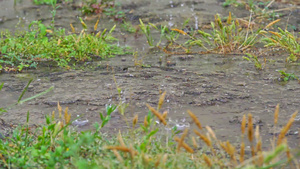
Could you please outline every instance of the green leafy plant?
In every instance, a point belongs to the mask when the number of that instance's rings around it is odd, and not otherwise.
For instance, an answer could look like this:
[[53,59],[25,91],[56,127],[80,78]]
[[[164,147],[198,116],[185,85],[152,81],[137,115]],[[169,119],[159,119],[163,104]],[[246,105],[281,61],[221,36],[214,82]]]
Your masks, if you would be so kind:
[[151,34],[150,29],[150,25],[154,28],[157,30],[159,29],[154,25],[150,23],[149,24],[149,25],[145,25],[141,19],[139,19],[140,23],[139,27],[140,27],[141,30],[146,37],[147,38],[147,42],[149,45],[150,46],[154,46],[153,44],[154,40]]
[[246,53],[247,56],[243,56],[243,58],[249,61],[254,63],[255,67],[260,70],[262,70],[266,64],[266,60],[264,57],[264,64],[261,63],[258,59],[256,55],[253,55],[249,53]]
[[104,127],[111,118],[111,113],[115,111],[117,107],[118,106],[112,105],[106,105],[106,117],[103,113],[99,112],[100,118],[102,121],[101,126],[100,124],[101,128]]
[[294,80],[298,80],[299,82],[299,77],[298,77],[293,73],[286,73],[286,72],[282,70],[278,70],[279,74],[280,72],[281,77],[280,78],[284,81]]
[[278,27],[279,32],[275,32],[271,31],[267,32],[272,35],[270,36],[268,36],[262,39],[265,44],[265,47],[271,47],[278,48],[286,50],[290,54],[286,59],[286,61],[290,61],[292,62],[297,61],[300,56],[300,46],[299,42],[295,36],[293,34],[286,30],[282,30],[282,29]]

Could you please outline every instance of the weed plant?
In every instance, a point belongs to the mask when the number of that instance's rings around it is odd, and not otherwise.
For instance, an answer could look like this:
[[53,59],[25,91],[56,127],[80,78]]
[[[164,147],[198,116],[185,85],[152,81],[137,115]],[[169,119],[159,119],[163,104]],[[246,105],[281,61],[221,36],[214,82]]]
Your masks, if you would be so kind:
[[253,62],[256,68],[256,69],[261,70],[265,67],[266,63],[266,58],[264,58],[264,63],[261,63],[256,55],[253,55],[249,53],[246,53],[247,56],[244,56],[243,58],[251,62]]
[[[170,127],[167,120],[167,112],[161,113],[159,112],[164,100],[166,93],[163,93],[160,98],[156,109],[147,104],[149,112],[144,118],[139,127],[137,127],[139,119],[137,115],[133,118],[131,130],[108,135],[102,129],[105,125],[109,123],[110,117],[116,108],[116,106],[107,106],[107,113],[100,113],[100,124],[96,123],[93,131],[76,132],[70,124],[72,123],[70,114],[68,108],[63,111],[58,102],[58,113],[52,112],[52,114],[46,117],[46,121],[45,125],[39,126],[35,130],[29,127],[29,112],[27,115],[27,123],[16,128],[9,137],[0,140],[0,165],[6,168],[198,168],[256,168],[299,167],[297,159],[300,155],[299,149],[295,151],[289,148],[287,141],[286,134],[295,120],[297,112],[292,115],[290,119],[280,132],[277,139],[274,135],[272,151],[265,151],[261,148],[263,144],[258,124],[254,130],[252,115],[243,115],[241,126],[241,141],[240,148],[236,147],[228,141],[224,142],[218,139],[213,130],[208,126],[203,127],[195,114],[190,111],[188,113],[196,127],[193,131],[197,137],[188,134],[188,129],[185,129],[181,135],[176,134],[176,128],[172,128],[172,132],[169,136],[163,126]],[[274,115],[274,129],[278,123],[279,105],[277,105]],[[245,139],[246,135],[248,138],[251,154],[246,156],[245,149],[247,145]],[[199,141],[203,142],[204,147],[199,144]],[[163,134],[166,140],[161,139]],[[158,125],[156,121],[160,121]]]
[[[272,49],[280,50],[281,49],[288,52],[289,56],[285,60],[288,62],[294,62],[298,60],[300,51],[299,38],[295,35],[286,30],[282,30],[279,26],[277,32],[268,30],[281,20],[279,19],[271,22],[265,26],[258,28],[253,27],[250,16],[249,22],[241,19],[233,19],[229,11],[229,15],[224,22],[219,15],[215,15],[215,20],[211,24],[211,30],[207,32],[200,29],[188,33],[183,29],[179,29],[175,28],[171,29],[165,26],[161,26],[159,30],[153,23],[145,24],[140,20],[140,26],[142,33],[146,36],[148,44],[152,47],[155,46],[168,54],[184,54],[195,53],[204,54],[208,53],[229,54],[241,54],[245,53],[247,56],[243,58],[252,62],[257,69],[263,69],[266,63],[266,58],[264,58],[264,63],[260,62],[255,54],[256,48],[258,43],[263,43],[266,51]],[[151,33],[151,27],[161,32],[160,40],[155,45],[155,41]],[[179,35],[185,36],[184,39],[189,38],[185,43],[181,44],[175,43],[179,39]],[[162,40],[167,40],[167,45],[161,46]]]
[[280,72],[281,77],[280,77],[283,81],[287,82],[285,81],[294,80],[298,80],[300,83],[299,78],[300,77],[298,77],[293,73],[288,73],[282,70],[278,70],[279,74]]
[[265,47],[272,47],[276,48],[283,49],[289,53],[290,54],[286,59],[286,61],[290,61],[293,62],[297,61],[300,56],[300,48],[299,39],[295,35],[291,33],[286,30],[282,30],[281,28],[278,28],[279,32],[275,32],[271,31],[267,32],[272,36],[268,36],[265,38],[263,38],[263,42],[265,42]]
[[[77,35],[73,26],[71,26],[73,33],[69,34],[66,33],[65,29],[49,30],[45,25],[38,21],[32,22],[29,26],[29,31],[18,32],[14,35],[7,31],[1,33],[0,47],[1,45],[0,61],[2,70],[15,70],[20,71],[25,68],[35,68],[40,61],[52,61],[56,62],[58,66],[69,68],[72,66],[69,62],[91,60],[94,58],[108,58],[117,55],[122,55],[127,53],[126,48],[118,46],[119,45],[112,43],[118,40],[112,36],[115,26],[108,31],[106,29],[95,34],[90,34],[86,32],[87,27],[85,23],[81,20],[84,29]],[[98,21],[94,27],[96,32],[98,23]]]
[[[245,28],[238,19],[232,19],[231,12],[227,18],[227,19],[224,23],[219,15],[215,15],[215,21],[210,23],[212,29],[209,33],[202,30],[196,30],[192,33],[188,33],[180,29],[174,28],[170,29],[165,26],[161,26],[161,37],[159,41],[156,46],[162,49],[166,52],[170,44],[176,44],[175,42],[180,34],[188,37],[190,39],[183,44],[178,44],[175,48],[183,49],[185,53],[220,53],[224,54],[231,53],[240,53],[246,51],[254,46],[259,40],[259,36],[266,32],[262,29],[266,29],[270,27],[274,24],[280,20],[272,22],[266,26],[257,30],[253,30],[249,24]],[[140,20],[140,27],[142,31],[145,35],[150,46],[154,46],[154,41],[150,29],[152,27],[156,29],[158,28],[150,22],[148,26]],[[163,39],[165,39],[168,41],[167,46],[163,47],[159,46]],[[196,45],[201,52],[193,52],[190,48]],[[175,52],[172,54],[176,54],[179,52]],[[248,23],[250,24],[251,20]]]
[[73,2],[73,0],[33,0],[32,2],[37,5],[51,5],[55,3],[55,4],[59,2],[57,1],[63,2],[67,2],[65,3],[69,2]]

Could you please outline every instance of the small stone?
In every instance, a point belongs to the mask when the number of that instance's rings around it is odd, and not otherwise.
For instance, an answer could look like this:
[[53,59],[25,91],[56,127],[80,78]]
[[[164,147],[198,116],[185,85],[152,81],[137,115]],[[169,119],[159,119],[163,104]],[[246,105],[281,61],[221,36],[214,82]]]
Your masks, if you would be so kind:
[[126,61],[126,58],[122,58],[121,61],[124,62]]

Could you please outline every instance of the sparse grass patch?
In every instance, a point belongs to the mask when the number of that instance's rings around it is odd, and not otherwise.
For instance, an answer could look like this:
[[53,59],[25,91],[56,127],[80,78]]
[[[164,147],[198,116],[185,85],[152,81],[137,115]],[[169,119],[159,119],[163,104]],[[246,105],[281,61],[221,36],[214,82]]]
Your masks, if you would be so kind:
[[58,1],[63,2],[67,2],[65,3],[69,2],[73,2],[73,0],[33,0],[32,2],[37,5],[50,5],[54,3],[56,4]]
[[[89,131],[77,132],[71,125],[71,115],[67,107],[65,110],[58,104],[58,113],[53,112],[51,115],[45,117],[46,123],[34,130],[28,126],[29,116],[29,112],[27,115],[27,123],[16,128],[10,136],[0,140],[0,165],[6,168],[43,168],[47,167],[54,168],[196,168],[258,168],[291,167],[297,167],[298,163],[296,161],[300,154],[299,150],[293,151],[288,147],[286,134],[292,125],[298,112],[294,113],[288,122],[282,129],[277,139],[274,135],[274,148],[269,151],[265,151],[261,148],[263,143],[260,134],[258,125],[254,130],[252,115],[248,113],[248,118],[244,115],[241,128],[241,134],[242,140],[240,149],[229,142],[224,142],[218,139],[214,131],[208,126],[203,127],[195,114],[190,111],[188,113],[197,127],[193,130],[197,137],[189,135],[187,127],[180,136],[174,127],[171,132],[166,132],[165,127],[170,128],[167,118],[167,112],[161,113],[159,111],[166,95],[165,91],[160,98],[156,109],[147,104],[150,111],[145,117],[143,123],[137,128],[138,117],[137,115],[133,118],[130,130],[108,135],[101,130],[109,122],[111,114],[116,109],[116,105],[107,107],[106,117],[101,112],[100,117],[101,124],[95,123],[95,130]],[[278,122],[279,105],[275,109],[274,122],[274,128]],[[251,146],[251,155],[245,155],[245,146]],[[206,147],[200,146],[199,141],[204,143]],[[246,135],[249,143],[244,142]]]
[[[223,21],[219,15],[215,15],[215,19],[214,22],[211,22],[211,26],[212,30],[208,32],[201,30],[197,30],[188,33],[183,30],[175,28],[171,29],[165,26],[161,26],[160,30],[161,34],[159,42],[155,46],[170,54],[177,54],[181,52],[176,52],[176,48],[184,51],[184,53],[219,53],[223,54],[238,53],[242,53],[253,47],[259,40],[260,36],[267,31],[262,30],[268,28],[280,20],[272,22],[264,27],[254,30],[251,24],[251,20],[249,20],[248,25],[240,24],[240,19],[233,19],[230,12],[225,22]],[[146,37],[147,41],[150,46],[154,46],[154,40],[151,34],[151,26],[157,30],[159,29],[156,26],[150,23],[147,25],[140,20],[140,26],[142,31]],[[190,39],[183,44],[177,44],[176,41],[179,37],[179,35],[185,36]],[[167,46],[160,46],[161,42],[165,39],[167,40]],[[168,52],[168,50],[173,44],[175,52]],[[193,51],[192,48],[197,49],[197,51]]]
[[282,14],[281,15],[280,10],[278,11],[274,10],[270,10],[270,8],[273,4],[276,1],[265,1],[247,0],[241,0],[243,1],[237,0],[226,0],[223,4],[222,3],[223,7],[227,7],[232,6],[237,7],[241,7],[253,13],[254,17],[260,18],[264,18],[269,20],[273,20],[278,19]]
[[[284,30],[277,26],[278,31],[270,31],[271,27],[276,27],[276,24],[281,21],[280,19],[274,20],[266,25],[258,26],[253,24],[251,15],[249,21],[237,18],[236,19],[232,18],[230,11],[228,17],[226,19],[221,19],[220,15],[215,15],[215,20],[211,24],[211,28],[208,32],[200,29],[188,31],[184,28],[183,29],[173,28],[169,28],[166,26],[157,26],[151,23],[145,24],[141,19],[139,25],[144,35],[146,36],[149,46],[158,48],[169,55],[175,54],[191,54],[195,53],[200,54],[214,53],[223,54],[246,54],[247,56],[243,58],[252,62],[259,71],[264,68],[267,62],[266,58],[264,56],[264,63],[258,60],[258,55],[260,55],[266,51],[276,51],[281,49],[288,52],[289,56],[285,60],[288,62],[296,62],[300,56],[300,47],[299,39],[296,35],[296,33],[292,33],[287,30]],[[160,36],[159,40],[154,38],[151,32],[151,28],[156,31],[160,31]],[[182,43],[178,43],[178,41],[184,39],[189,39]],[[164,43],[164,46],[160,45]],[[264,47],[260,46],[264,44]]]

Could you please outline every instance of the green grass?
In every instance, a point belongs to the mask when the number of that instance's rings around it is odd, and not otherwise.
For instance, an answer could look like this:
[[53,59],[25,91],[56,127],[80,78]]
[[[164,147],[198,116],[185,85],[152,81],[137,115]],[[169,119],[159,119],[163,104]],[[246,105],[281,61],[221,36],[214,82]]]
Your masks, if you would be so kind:
[[[45,117],[46,121],[44,125],[38,126],[35,130],[28,125],[30,115],[28,111],[27,116],[27,122],[15,128],[8,138],[0,139],[0,165],[5,168],[113,168],[193,168],[197,169],[202,168],[254,168],[295,167],[299,164],[294,162],[300,155],[300,150],[293,151],[287,145],[285,134],[289,129],[298,113],[294,113],[291,118],[281,131],[277,139],[274,136],[275,147],[269,151],[265,151],[261,149],[262,142],[260,135],[256,131],[255,139],[251,113],[248,116],[248,126],[246,130],[246,117],[244,114],[242,125],[242,142],[240,150],[228,141],[224,142],[218,139],[213,130],[209,127],[202,128],[201,124],[193,113],[188,111],[192,119],[198,127],[193,132],[200,137],[187,136],[188,130],[186,128],[180,136],[175,126],[171,131],[166,131],[164,127],[171,127],[166,121],[167,117],[166,113],[158,113],[162,104],[163,104],[165,93],[159,99],[157,110],[147,104],[150,111],[144,118],[144,122],[138,123],[138,116],[136,115],[128,129],[118,133],[107,133],[103,131],[104,126],[109,123],[112,113],[116,110],[116,106],[108,105],[105,113],[100,113],[99,122],[94,124],[94,129],[80,132],[78,132],[70,124],[72,123],[70,114],[68,108],[63,111],[62,107],[58,104],[58,112]],[[244,152],[245,148],[244,137],[248,136],[251,148],[252,155],[246,156]],[[275,119],[278,119],[279,105],[277,105],[275,113]],[[164,124],[156,124],[155,120],[159,120]]]
[[[263,31],[263,27],[256,30],[254,30],[251,28],[246,28],[242,25],[238,19],[233,19],[230,12],[225,22],[221,19],[220,15],[215,15],[215,21],[211,23],[211,30],[207,32],[201,29],[197,30],[193,30],[189,34],[180,29],[175,28],[171,29],[165,26],[161,26],[161,36],[159,41],[156,46],[165,51],[173,45],[175,45],[175,48],[183,49],[185,53],[223,53],[221,54],[239,53],[243,52],[253,47],[258,43],[260,35],[266,31]],[[147,25],[140,20],[140,27],[143,33],[146,37],[147,41],[150,46],[154,46],[154,40],[151,34],[151,27],[152,27],[158,30],[156,26],[150,23]],[[179,39],[179,35],[183,35],[190,39],[185,42],[181,44],[175,42]],[[159,46],[162,40],[167,40],[167,46]],[[198,50],[196,51],[192,50],[192,47]],[[179,52],[174,52],[172,53],[176,54]]]
[[[60,0],[33,0],[32,2],[37,5],[52,5],[54,2],[55,4]],[[62,0],[60,1],[67,2],[71,2],[74,0]]]
[[272,47],[282,49],[289,53],[290,54],[286,59],[286,61],[293,62],[297,61],[300,56],[300,46],[299,39],[296,34],[294,34],[286,30],[282,30],[281,28],[278,28],[279,31],[277,32],[269,31],[268,34],[270,35],[262,39],[264,41],[265,45],[265,47]]
[[282,70],[278,70],[279,74],[280,72],[281,77],[280,77],[283,81],[287,82],[285,81],[294,80],[298,80],[300,83],[299,78],[300,77],[298,77],[293,73],[286,73],[286,72]]
[[244,56],[243,58],[253,63],[256,68],[256,69],[261,70],[265,67],[266,63],[266,59],[264,57],[264,63],[261,63],[256,55],[251,55],[253,54],[246,53],[247,56]]
[[[56,29],[52,30],[47,28],[45,25],[40,22],[34,21],[29,26],[29,30],[27,31],[19,32],[14,35],[8,31],[4,32],[1,32],[0,49],[0,61],[1,65],[0,70],[15,70],[20,71],[25,68],[36,68],[39,62],[46,61],[55,61],[59,67],[69,68],[78,62],[82,62],[98,58],[100,59],[112,57],[116,55],[123,55],[130,52],[126,48],[118,46],[115,42],[119,41],[111,35],[116,26],[108,30],[101,31],[96,34],[91,34],[86,32],[86,27],[78,34],[75,33],[67,34],[65,29]],[[86,26],[83,20],[81,23]]]

